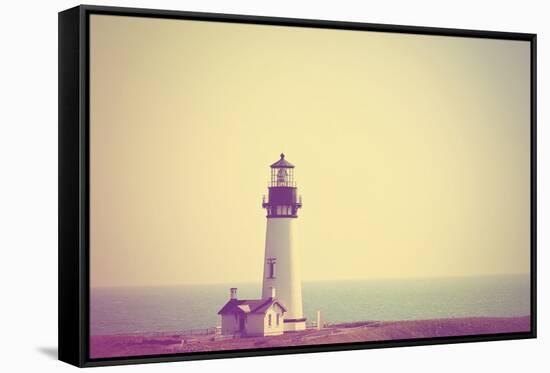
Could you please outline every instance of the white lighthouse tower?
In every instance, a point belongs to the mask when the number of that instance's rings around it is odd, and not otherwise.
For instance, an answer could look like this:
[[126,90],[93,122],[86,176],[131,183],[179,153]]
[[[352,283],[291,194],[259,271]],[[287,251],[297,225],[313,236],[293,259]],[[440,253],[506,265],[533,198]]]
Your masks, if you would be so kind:
[[277,297],[286,308],[284,320],[284,331],[290,331],[306,330],[306,320],[303,316],[301,286],[300,265],[298,249],[294,243],[295,226],[298,215],[298,209],[302,207],[301,195],[298,199],[294,176],[294,166],[286,160],[284,154],[280,154],[280,160],[271,165],[271,179],[269,188],[268,201],[264,200],[262,206],[267,210],[267,224],[263,280],[262,299],[272,298],[272,292],[276,291]]

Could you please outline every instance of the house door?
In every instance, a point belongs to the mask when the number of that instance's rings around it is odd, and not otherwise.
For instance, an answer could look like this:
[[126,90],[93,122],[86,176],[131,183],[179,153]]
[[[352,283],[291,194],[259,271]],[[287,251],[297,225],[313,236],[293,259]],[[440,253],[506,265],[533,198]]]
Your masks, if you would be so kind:
[[238,326],[239,324],[239,332],[244,333],[245,331],[245,322],[244,316],[240,316],[239,319]]

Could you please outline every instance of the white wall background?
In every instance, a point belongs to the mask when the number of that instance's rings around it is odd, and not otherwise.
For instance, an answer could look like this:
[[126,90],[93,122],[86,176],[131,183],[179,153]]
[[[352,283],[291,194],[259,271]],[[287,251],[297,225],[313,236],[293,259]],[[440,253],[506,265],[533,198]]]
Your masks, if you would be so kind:
[[[27,1],[3,1],[0,17],[0,282],[1,289],[0,326],[1,369],[6,372],[29,371],[68,371],[73,368],[56,360],[57,340],[57,12],[78,4],[73,1]],[[165,371],[210,372],[239,370],[268,372],[321,370],[442,372],[539,371],[550,366],[548,355],[550,349],[547,286],[549,280],[548,255],[550,218],[549,177],[543,169],[548,167],[550,132],[547,125],[549,117],[546,105],[550,100],[548,91],[550,58],[550,26],[546,1],[493,1],[465,0],[450,2],[431,0],[346,1],[297,1],[212,0],[98,1],[94,4],[215,12],[414,25],[539,33],[538,90],[539,229],[539,338],[535,340],[482,343],[269,357],[118,367],[109,369],[116,371]]]

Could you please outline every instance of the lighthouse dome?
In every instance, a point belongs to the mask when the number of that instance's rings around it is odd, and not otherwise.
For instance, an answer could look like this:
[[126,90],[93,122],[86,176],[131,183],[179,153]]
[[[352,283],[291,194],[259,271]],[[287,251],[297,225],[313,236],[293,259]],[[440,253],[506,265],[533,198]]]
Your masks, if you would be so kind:
[[274,163],[269,167],[274,168],[294,168],[295,166],[286,160],[285,161],[285,157],[284,153],[281,153],[280,158],[277,162]]

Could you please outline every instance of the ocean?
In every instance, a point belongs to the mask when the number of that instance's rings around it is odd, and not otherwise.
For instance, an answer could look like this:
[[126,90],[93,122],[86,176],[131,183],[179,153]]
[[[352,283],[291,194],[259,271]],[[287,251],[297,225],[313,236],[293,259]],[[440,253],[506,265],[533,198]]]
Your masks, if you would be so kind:
[[[528,275],[411,279],[370,280],[360,281],[302,282],[304,316],[310,321],[316,320],[316,311],[320,310],[324,320],[331,323],[376,320],[404,320],[483,316],[494,317],[523,316],[530,314],[530,280]],[[105,335],[137,333],[169,332],[208,328],[219,325],[220,321],[217,311],[228,301],[230,287],[238,287],[238,299],[258,299],[261,292],[261,283],[255,284],[227,284],[157,287],[120,287],[91,289],[90,307],[91,335]]]

